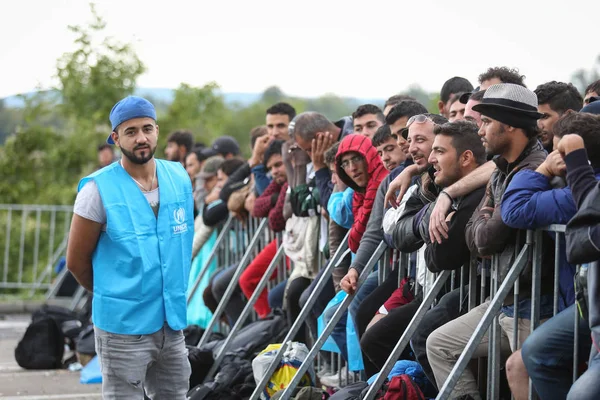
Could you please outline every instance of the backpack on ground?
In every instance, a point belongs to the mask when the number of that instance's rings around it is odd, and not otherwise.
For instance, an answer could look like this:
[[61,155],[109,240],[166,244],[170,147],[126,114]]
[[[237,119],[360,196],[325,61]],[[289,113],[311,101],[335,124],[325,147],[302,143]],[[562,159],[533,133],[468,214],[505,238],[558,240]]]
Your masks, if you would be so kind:
[[15,349],[15,358],[19,366],[25,369],[59,369],[63,367],[63,362],[65,339],[64,335],[57,321],[49,317],[38,318],[29,325],[23,337]]
[[330,397],[330,400],[356,400],[360,398],[360,396],[364,389],[368,387],[366,382],[357,382],[346,386],[342,388],[335,393]]
[[392,377],[382,398],[384,400],[426,400],[420,388],[412,379],[409,375],[403,374]]
[[83,329],[75,340],[75,344],[77,359],[82,366],[87,365],[96,354],[95,347],[95,340],[94,325],[90,324]]
[[[325,391],[323,389],[309,386],[299,387],[295,388],[292,395],[291,400],[323,400],[330,399],[329,394]],[[276,400],[280,398],[284,391],[277,391],[271,398],[272,400]]]
[[44,304],[41,308],[32,313],[32,322],[35,322],[41,319],[48,318],[54,319],[58,324],[66,338],[68,338],[70,347],[73,348],[75,340],[83,329],[88,325],[88,321],[79,314],[64,307],[53,305]]

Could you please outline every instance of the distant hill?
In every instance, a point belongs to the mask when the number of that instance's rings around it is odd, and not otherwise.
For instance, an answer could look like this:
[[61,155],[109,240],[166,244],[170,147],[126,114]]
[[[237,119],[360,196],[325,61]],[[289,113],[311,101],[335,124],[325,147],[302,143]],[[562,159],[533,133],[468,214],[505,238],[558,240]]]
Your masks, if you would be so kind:
[[[169,104],[173,99],[174,89],[162,88],[138,88],[135,92],[136,95],[152,98],[153,100]],[[226,104],[237,104],[241,106],[246,106],[260,99],[262,94],[260,93],[251,93],[229,92],[223,94]],[[6,107],[20,108],[24,106],[24,102],[19,96],[15,95],[3,98],[5,108]],[[365,99],[345,98],[349,103],[356,104],[363,104],[370,103],[382,106],[386,99]],[[36,92],[30,92],[25,94],[25,96],[31,96]]]

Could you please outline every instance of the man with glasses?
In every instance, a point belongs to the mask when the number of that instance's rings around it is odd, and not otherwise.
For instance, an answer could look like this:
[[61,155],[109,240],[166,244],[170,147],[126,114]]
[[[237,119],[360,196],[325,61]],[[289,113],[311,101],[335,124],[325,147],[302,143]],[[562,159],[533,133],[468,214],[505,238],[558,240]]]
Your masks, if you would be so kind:
[[[340,180],[346,185],[354,190],[352,201],[352,208],[354,220],[349,232],[348,245],[352,253],[356,254],[370,218],[379,186],[388,174],[370,138],[362,135],[350,134],[341,141],[336,157],[336,172]],[[350,306],[350,314],[355,322],[355,312],[362,301],[377,285],[377,278],[375,274],[375,279],[368,279]],[[348,360],[347,348],[345,331],[347,316],[344,316],[332,334],[333,338],[340,349],[344,358]],[[325,311],[324,318],[326,324],[338,307],[331,307]]]

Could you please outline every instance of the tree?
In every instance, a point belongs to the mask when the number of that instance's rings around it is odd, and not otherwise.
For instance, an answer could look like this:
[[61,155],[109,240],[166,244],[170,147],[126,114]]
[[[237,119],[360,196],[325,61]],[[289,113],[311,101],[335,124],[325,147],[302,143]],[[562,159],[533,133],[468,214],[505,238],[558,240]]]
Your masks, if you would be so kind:
[[600,55],[598,55],[592,68],[588,70],[582,68],[577,70],[572,74],[571,81],[577,88],[583,94],[587,86],[591,83],[596,81],[600,79]]
[[281,89],[277,86],[271,86],[264,91],[261,97],[261,101],[264,103],[274,104],[280,102],[284,99],[285,95]]
[[159,137],[159,150],[166,144],[166,139],[169,132],[180,129],[184,129],[192,131],[196,140],[199,140],[207,144],[217,137],[224,134],[221,130],[225,119],[228,113],[223,97],[218,93],[219,87],[216,83],[212,82],[200,87],[193,87],[183,82],[175,91],[173,101],[168,107],[166,115],[158,117],[161,134]]
[[57,73],[60,83],[58,88],[62,97],[62,106],[63,115],[68,119],[74,119],[79,122],[88,121],[94,126],[107,123],[109,113],[115,103],[122,98],[132,93],[135,88],[137,79],[146,69],[129,43],[123,44],[109,37],[104,37],[97,45],[96,40],[102,33],[107,24],[96,12],[95,6],[90,4],[93,20],[88,26],[68,26],[68,29],[76,35],[75,44],[78,48],[74,51],[63,55],[57,62]]

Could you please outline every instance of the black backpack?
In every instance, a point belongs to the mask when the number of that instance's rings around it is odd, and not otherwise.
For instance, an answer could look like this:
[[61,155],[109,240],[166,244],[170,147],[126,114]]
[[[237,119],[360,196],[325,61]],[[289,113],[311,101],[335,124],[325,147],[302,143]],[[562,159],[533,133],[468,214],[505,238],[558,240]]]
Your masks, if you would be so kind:
[[25,369],[59,369],[63,367],[63,362],[65,338],[60,326],[57,321],[49,317],[37,319],[30,324],[21,340],[18,344],[15,350],[15,358],[19,366]]

